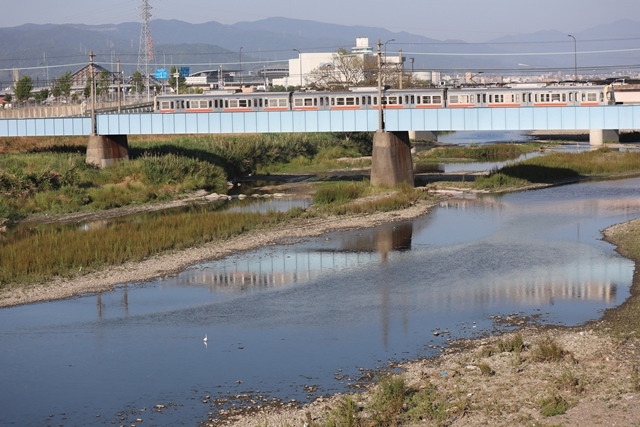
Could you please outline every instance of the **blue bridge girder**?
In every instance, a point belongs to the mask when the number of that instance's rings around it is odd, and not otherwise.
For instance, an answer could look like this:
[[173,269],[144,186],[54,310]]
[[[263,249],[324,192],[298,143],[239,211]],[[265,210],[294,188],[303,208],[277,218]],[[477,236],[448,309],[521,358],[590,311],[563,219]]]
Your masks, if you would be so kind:
[[[356,110],[352,111],[296,111],[228,113],[177,113],[171,114],[143,113],[101,114],[96,117],[97,134],[104,135],[197,134],[323,132],[343,132],[376,131],[378,127],[377,110]],[[513,131],[546,130],[594,130],[611,129],[640,130],[640,105],[614,105],[589,107],[551,107],[436,109],[385,109],[385,130],[390,131]],[[57,118],[0,119],[0,137],[39,136],[79,136],[91,134],[91,119],[87,117]]]

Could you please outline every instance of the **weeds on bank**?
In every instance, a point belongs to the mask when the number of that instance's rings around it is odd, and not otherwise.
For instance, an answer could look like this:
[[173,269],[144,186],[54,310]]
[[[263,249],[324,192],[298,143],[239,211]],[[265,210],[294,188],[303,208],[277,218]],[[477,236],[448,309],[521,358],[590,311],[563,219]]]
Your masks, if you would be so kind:
[[[250,230],[279,224],[300,216],[304,211],[298,208],[287,212],[250,213],[213,212],[193,206],[191,210],[179,214],[161,215],[151,219],[134,223],[125,223],[115,222],[103,227],[83,231],[73,227],[66,226],[37,228],[11,244],[0,246],[0,288],[19,283],[30,283],[44,281],[56,276],[68,276],[80,271],[84,272],[111,265],[118,265],[128,261],[139,261],[149,256],[165,251],[185,248],[231,237]],[[38,254],[38,256],[30,256],[26,254]]]
[[577,179],[581,177],[606,176],[633,173],[640,173],[640,153],[615,151],[609,148],[605,147],[593,151],[577,153],[556,152],[536,157],[492,171],[487,177],[476,177],[474,187],[480,189],[497,189],[503,187],[521,187],[533,184],[544,183],[554,183]]
[[540,400],[540,407],[541,415],[545,417],[550,417],[563,414],[569,409],[570,405],[563,397],[557,394],[546,396]]
[[399,186],[393,189],[383,188],[372,188],[367,181],[351,182],[340,182],[320,183],[314,196],[314,203],[319,212],[337,215],[382,212],[409,207],[421,197],[428,197],[427,193],[417,191],[413,187],[406,185]]
[[533,350],[531,356],[533,361],[540,362],[557,362],[563,360],[564,357],[570,354],[562,348],[555,340],[549,336],[545,336],[538,342],[536,347]]
[[474,145],[467,147],[437,147],[430,150],[421,152],[417,157],[417,163],[426,162],[467,161],[482,161],[486,162],[495,161],[504,161],[516,159],[521,155],[538,150],[539,144],[492,144],[480,146]]

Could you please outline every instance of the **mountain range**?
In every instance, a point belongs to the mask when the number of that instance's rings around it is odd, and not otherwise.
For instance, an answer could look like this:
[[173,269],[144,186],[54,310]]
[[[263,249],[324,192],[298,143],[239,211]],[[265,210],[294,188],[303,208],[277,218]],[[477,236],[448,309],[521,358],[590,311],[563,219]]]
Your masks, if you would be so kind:
[[[414,70],[467,71],[500,74],[555,72],[561,70],[570,75],[577,63],[579,75],[612,70],[633,71],[640,67],[640,22],[624,20],[598,26],[572,35],[553,30],[502,37],[483,43],[467,43],[460,40],[438,40],[405,32],[392,32],[382,28],[339,25],[285,18],[269,18],[253,22],[240,22],[230,25],[213,22],[192,24],[176,20],[151,20],[150,25],[155,55],[151,68],[188,66],[192,72],[207,69],[214,69],[223,63],[228,68],[237,68],[241,61],[245,70],[286,66],[286,59],[297,57],[298,52],[336,52],[339,48],[352,49],[357,37],[367,37],[375,52],[377,39],[384,41],[387,54],[396,54],[401,48],[405,57],[414,59]],[[75,71],[88,63],[90,50],[96,54],[95,62],[115,71],[115,61],[120,60],[123,71],[128,75],[137,69],[141,23],[129,22],[114,25],[52,24],[39,25],[29,24],[13,27],[0,28],[0,89],[11,84],[14,68],[21,74],[30,74],[36,81],[54,78],[68,71]]]

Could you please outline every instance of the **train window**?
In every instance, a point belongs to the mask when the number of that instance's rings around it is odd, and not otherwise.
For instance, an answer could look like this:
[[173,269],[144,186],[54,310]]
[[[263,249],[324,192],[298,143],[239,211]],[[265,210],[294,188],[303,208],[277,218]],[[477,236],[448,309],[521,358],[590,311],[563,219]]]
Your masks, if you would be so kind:
[[551,101],[554,102],[559,102],[560,100],[560,94],[556,93],[552,94],[551,95]]
[[495,102],[498,103],[504,103],[504,95],[502,94],[496,94],[495,97]]
[[482,103],[486,103],[486,94],[482,94]]
[[600,94],[600,102],[604,102],[604,93],[602,92],[598,93]]
[[571,91],[569,94],[569,102],[573,102],[573,94]]
[[457,95],[451,95],[449,101],[451,103],[458,103],[459,101],[459,99]]
[[367,96],[367,104],[370,105],[371,105],[372,101],[371,96]]
[[378,99],[377,97],[373,97],[373,105],[378,105]]
[[411,95],[410,98],[410,102],[411,104],[415,104],[415,95]]
[[332,106],[336,105],[336,101],[335,98],[331,98],[331,104]]
[[318,100],[317,98],[313,98],[313,104],[314,106],[318,106]]
[[161,103],[160,101],[160,109],[164,110],[167,109],[172,109],[173,107],[171,102],[166,101],[162,101]]
[[592,102],[598,101],[597,100],[597,93],[588,93],[587,96],[587,101]]
[[493,94],[489,94],[489,103],[492,103],[493,101]]
[[356,103],[354,98],[352,97],[349,97],[345,98],[345,104],[348,105],[355,105]]
[[212,108],[213,106],[213,101],[209,100],[208,105],[209,108]]
[[434,95],[432,98],[432,103],[435,104],[441,104],[442,102],[442,97],[439,95]]
[[228,104],[230,108],[237,108],[238,106],[238,100],[233,99],[228,101]]
[[562,102],[566,102],[566,93],[563,93],[562,96]]
[[263,100],[261,97],[259,100],[259,107],[262,108],[263,106]]
[[345,105],[345,99],[341,97],[339,98],[335,98],[335,105],[340,106],[341,106]]
[[320,106],[324,106],[324,97],[320,97]]
[[586,101],[586,93],[582,93],[582,101]]

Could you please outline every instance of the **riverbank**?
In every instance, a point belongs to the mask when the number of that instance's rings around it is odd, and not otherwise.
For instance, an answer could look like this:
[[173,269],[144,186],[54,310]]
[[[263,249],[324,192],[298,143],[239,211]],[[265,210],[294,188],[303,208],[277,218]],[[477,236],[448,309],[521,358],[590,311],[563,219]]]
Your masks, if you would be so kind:
[[[607,311],[603,318],[578,327],[550,327],[528,326],[516,332],[474,340],[462,340],[451,343],[439,357],[413,361],[396,366],[403,373],[395,377],[396,395],[399,401],[397,414],[393,414],[394,425],[501,426],[631,426],[640,423],[640,374],[638,365],[640,358],[640,344],[637,319],[640,276],[636,268],[631,297],[621,306]],[[307,424],[311,427],[331,425],[381,425],[379,417],[393,411],[393,400],[388,383],[375,385],[360,393],[320,398],[305,407],[252,408],[250,416],[245,410],[227,414],[222,418],[210,419],[206,426],[291,426]],[[619,246],[619,252],[640,262],[637,240],[640,235],[640,219],[610,227],[604,233],[606,240]],[[388,402],[385,410],[380,410],[379,401],[383,394]]]
[[295,220],[286,226],[275,229],[255,230],[227,240],[213,242],[200,246],[166,253],[148,258],[140,262],[130,262],[91,273],[67,279],[58,278],[47,283],[26,287],[4,289],[0,293],[0,307],[5,307],[37,302],[69,298],[78,295],[111,291],[119,284],[148,281],[158,277],[174,275],[191,265],[208,260],[219,259],[236,253],[270,245],[285,244],[305,238],[318,236],[332,232],[362,228],[369,228],[384,223],[414,219],[428,212],[437,202],[430,200],[418,199],[414,205],[408,208],[396,211],[338,216],[321,216],[312,218]]

